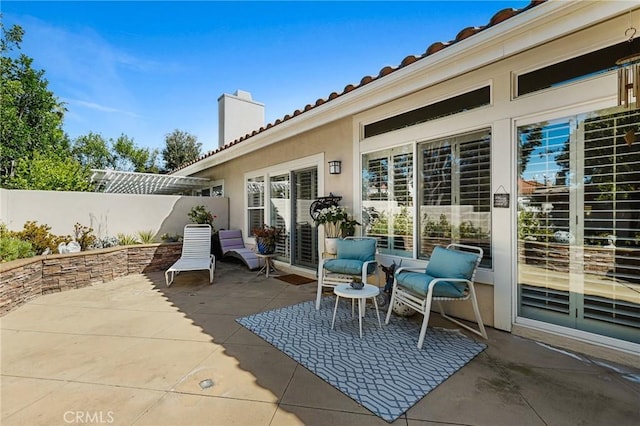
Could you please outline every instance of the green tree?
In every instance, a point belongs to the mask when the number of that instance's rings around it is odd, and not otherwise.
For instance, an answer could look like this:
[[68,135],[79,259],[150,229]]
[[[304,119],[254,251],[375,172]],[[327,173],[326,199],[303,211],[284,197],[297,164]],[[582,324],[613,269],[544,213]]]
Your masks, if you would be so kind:
[[201,154],[202,143],[197,142],[197,137],[186,132],[177,129],[165,136],[165,147],[162,152],[162,155],[166,170],[173,170],[188,162],[196,160]]
[[44,71],[32,69],[32,59],[22,53],[18,54],[25,30],[18,26],[13,26],[7,30],[0,20],[0,69],[1,73],[0,84],[0,147],[0,179],[9,176],[18,161],[32,158],[35,152],[64,152],[69,146],[61,127],[65,110],[63,103],[59,102],[52,92],[48,90],[48,82],[44,77]]
[[91,132],[85,135],[76,138],[71,148],[72,156],[83,165],[90,168],[103,169],[109,168],[115,170],[156,173],[159,172],[158,159],[158,150],[151,150],[147,148],[143,148],[136,145],[133,139],[123,134],[115,140],[111,139],[105,139],[102,135]]
[[91,132],[85,135],[76,138],[71,148],[72,156],[82,164],[91,168],[99,169],[114,168],[114,156],[110,148],[109,141],[105,140],[101,135]]
[[157,164],[158,154],[158,150],[150,150],[146,148],[137,147],[134,140],[123,134],[113,142],[112,147],[114,158],[114,165],[116,170],[142,172],[155,173],[159,172],[159,168]]
[[90,171],[88,167],[84,166],[77,161],[65,155],[50,153],[43,154],[35,152],[31,158],[22,158],[18,160],[15,168],[14,175],[5,180],[6,187],[10,189],[42,190],[65,191],[93,191],[93,186],[90,182]]

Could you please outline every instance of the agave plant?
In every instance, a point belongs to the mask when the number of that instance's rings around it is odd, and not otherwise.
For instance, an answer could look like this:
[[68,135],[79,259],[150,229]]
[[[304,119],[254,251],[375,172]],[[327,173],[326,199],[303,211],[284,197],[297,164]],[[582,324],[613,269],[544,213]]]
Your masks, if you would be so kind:
[[137,234],[138,240],[143,244],[149,244],[154,242],[154,231],[150,230],[145,230],[143,231],[138,231]]
[[133,235],[121,233],[120,232],[117,236],[120,245],[133,245],[138,244],[140,243],[137,237]]

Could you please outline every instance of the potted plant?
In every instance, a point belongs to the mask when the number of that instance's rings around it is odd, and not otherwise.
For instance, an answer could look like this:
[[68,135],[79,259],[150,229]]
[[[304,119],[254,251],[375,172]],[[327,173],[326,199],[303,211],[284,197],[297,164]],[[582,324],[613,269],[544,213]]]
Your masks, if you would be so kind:
[[332,206],[321,210],[320,210],[315,220],[316,225],[323,225],[325,232],[325,250],[329,253],[336,253],[337,249],[336,244],[337,240],[341,235],[341,226],[343,222],[348,220],[348,215],[345,207],[341,206]]
[[341,235],[342,237],[355,236],[356,226],[360,226],[361,224],[352,217],[345,219],[340,225]]
[[260,228],[254,228],[251,233],[255,236],[256,240],[257,249],[260,254],[271,254],[275,253],[276,244],[277,240],[282,233],[283,229],[281,227],[269,226],[265,224]]
[[218,240],[216,227],[215,227],[214,223],[217,216],[208,210],[206,206],[202,205],[198,205],[193,207],[192,207],[188,214],[188,216],[192,223],[199,224],[207,224],[211,226],[212,237],[211,240],[211,253],[217,256],[221,256],[223,254],[216,254],[216,244]]
[[217,216],[213,214],[203,205],[199,205],[191,208],[188,215],[192,223],[201,224],[209,224],[214,232],[215,230],[214,222]]

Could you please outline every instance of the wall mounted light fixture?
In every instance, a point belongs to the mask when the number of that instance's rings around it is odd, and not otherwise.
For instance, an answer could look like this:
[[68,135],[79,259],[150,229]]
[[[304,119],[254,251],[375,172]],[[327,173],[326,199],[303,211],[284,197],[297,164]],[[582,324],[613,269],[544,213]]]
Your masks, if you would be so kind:
[[333,160],[328,162],[329,166],[329,173],[332,174],[340,174],[341,172],[341,161],[339,160]]

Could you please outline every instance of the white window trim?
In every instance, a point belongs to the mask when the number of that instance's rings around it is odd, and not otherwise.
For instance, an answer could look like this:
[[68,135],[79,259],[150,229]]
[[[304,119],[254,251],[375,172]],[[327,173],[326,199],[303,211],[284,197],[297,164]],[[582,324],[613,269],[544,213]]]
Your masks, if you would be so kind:
[[[318,193],[322,195],[324,192],[325,170],[325,153],[321,153],[277,164],[245,173],[244,176],[244,209],[243,232],[246,241],[252,244],[255,243],[255,238],[250,236],[251,230],[247,228],[248,224],[248,212],[249,208],[248,204],[247,183],[248,179],[259,177],[263,177],[265,183],[270,181],[271,176],[280,175],[296,170],[312,167],[317,167],[318,179]],[[264,197],[264,217],[265,223],[271,223],[271,216],[270,209],[266,209],[270,202],[270,196],[269,192],[265,190]]]

